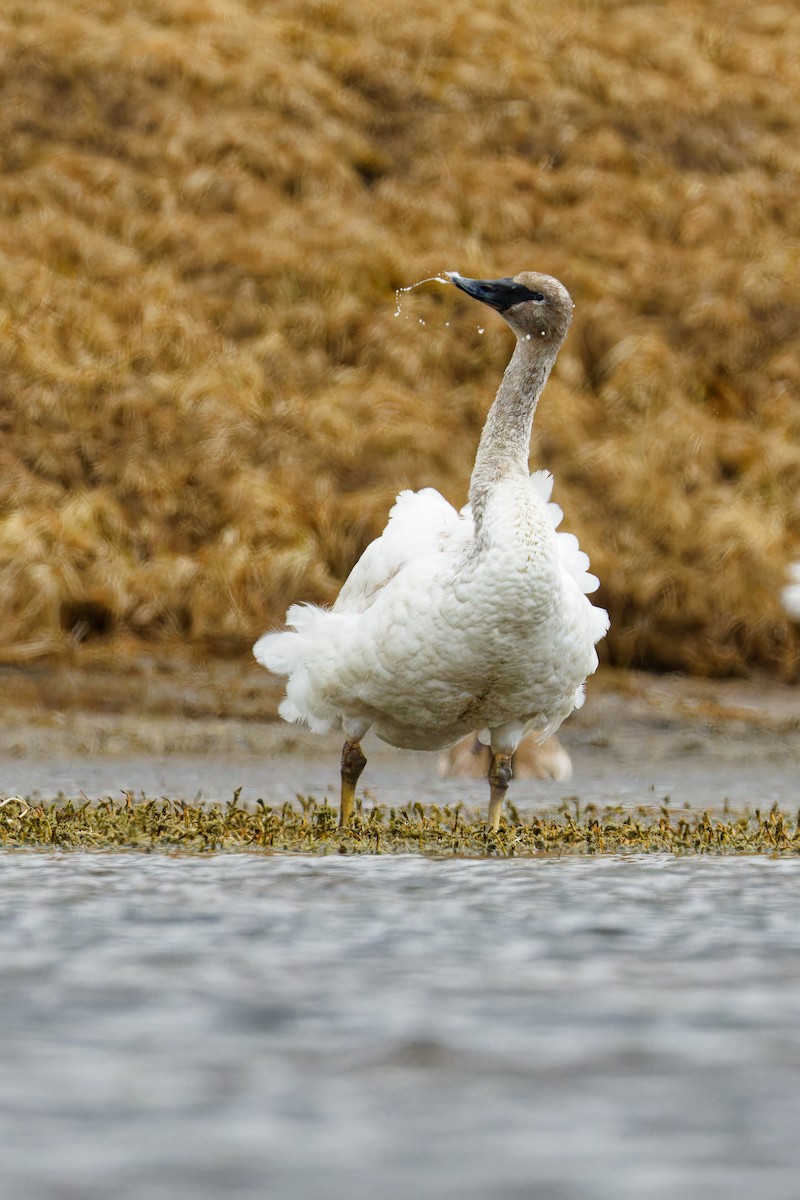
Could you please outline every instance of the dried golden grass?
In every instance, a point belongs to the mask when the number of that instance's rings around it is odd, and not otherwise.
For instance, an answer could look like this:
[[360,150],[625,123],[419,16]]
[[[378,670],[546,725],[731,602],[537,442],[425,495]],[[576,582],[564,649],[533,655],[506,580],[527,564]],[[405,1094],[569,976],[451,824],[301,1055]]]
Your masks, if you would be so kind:
[[595,563],[613,623],[606,651],[612,662],[724,674],[756,666],[797,674],[797,639],[779,605],[787,563],[800,557],[800,395],[797,195],[800,183],[800,13],[790,3],[756,7],[739,0],[678,0],[668,5],[571,0],[557,6],[472,0],[435,7],[412,0],[390,18],[376,0],[279,0],[267,6],[243,0],[7,0],[0,17],[4,102],[0,110],[0,420],[0,601],[5,615],[0,655],[23,661],[80,637],[128,635],[242,647],[298,597],[328,601],[402,487],[432,484],[461,503],[479,428],[509,351],[509,336],[489,313],[483,338],[474,308],[444,287],[414,294],[394,320],[394,288],[449,266],[479,276],[536,267],[563,277],[577,302],[575,324],[537,419],[534,459],[557,474],[557,496]]

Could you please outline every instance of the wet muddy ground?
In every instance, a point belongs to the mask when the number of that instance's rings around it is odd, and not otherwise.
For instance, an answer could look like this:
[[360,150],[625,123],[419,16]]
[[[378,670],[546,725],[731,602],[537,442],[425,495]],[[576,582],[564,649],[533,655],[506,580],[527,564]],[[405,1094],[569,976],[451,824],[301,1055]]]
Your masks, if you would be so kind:
[[[276,720],[277,688],[266,673],[246,662],[201,664],[141,657],[127,660],[123,671],[112,662],[34,669],[0,668],[0,793],[42,798],[120,796],[122,792],[224,802],[240,787],[242,802],[282,803],[298,795],[337,798],[340,738],[319,737]],[[780,806],[790,811],[800,804],[800,689],[769,680],[713,681],[606,671],[590,681],[586,705],[563,726],[559,736],[572,758],[573,776],[568,782],[520,781],[512,785],[512,798],[521,815],[575,795],[584,803],[633,805],[669,803],[699,808]],[[482,781],[441,780],[436,755],[395,750],[368,736],[364,745],[369,762],[362,778],[364,800],[390,805],[419,802],[485,804],[486,787]]]

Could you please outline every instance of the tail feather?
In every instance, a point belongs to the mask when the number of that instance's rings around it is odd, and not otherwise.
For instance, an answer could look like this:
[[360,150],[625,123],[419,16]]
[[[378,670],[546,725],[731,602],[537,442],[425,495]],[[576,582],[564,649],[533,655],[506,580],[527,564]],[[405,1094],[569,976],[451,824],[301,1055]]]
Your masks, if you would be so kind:
[[253,648],[253,653],[257,661],[276,675],[291,676],[301,663],[308,648],[308,637],[320,616],[324,615],[324,610],[310,604],[295,604],[290,607],[286,615],[287,630],[267,633],[258,640]]
[[253,655],[259,663],[275,674],[283,676],[291,675],[294,666],[296,654],[294,647],[296,639],[296,634],[286,631],[268,633],[262,636],[253,647]]
[[310,675],[309,666],[317,661],[331,630],[330,624],[336,625],[344,619],[312,604],[295,604],[290,607],[286,616],[287,630],[267,633],[258,640],[253,649],[255,659],[273,673],[287,677],[286,694],[279,707],[279,714],[289,723],[303,722],[314,732],[326,733],[337,726],[336,714],[328,716]]

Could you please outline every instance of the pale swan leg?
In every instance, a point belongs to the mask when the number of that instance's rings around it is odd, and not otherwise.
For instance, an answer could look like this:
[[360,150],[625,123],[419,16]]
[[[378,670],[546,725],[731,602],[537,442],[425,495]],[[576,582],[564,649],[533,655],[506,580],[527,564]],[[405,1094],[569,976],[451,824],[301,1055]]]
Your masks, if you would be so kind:
[[525,723],[520,721],[511,721],[490,730],[491,760],[488,775],[490,786],[490,797],[488,819],[486,828],[488,833],[498,830],[501,812],[509,781],[512,776],[512,758],[518,747],[525,729]]
[[341,797],[339,827],[345,827],[351,823],[354,807],[356,785],[367,761],[358,740],[347,739],[344,744],[341,759]]
[[495,753],[492,757],[488,775],[490,786],[490,796],[487,826],[487,832],[493,832],[498,829],[501,812],[509,781],[512,775],[511,754]]

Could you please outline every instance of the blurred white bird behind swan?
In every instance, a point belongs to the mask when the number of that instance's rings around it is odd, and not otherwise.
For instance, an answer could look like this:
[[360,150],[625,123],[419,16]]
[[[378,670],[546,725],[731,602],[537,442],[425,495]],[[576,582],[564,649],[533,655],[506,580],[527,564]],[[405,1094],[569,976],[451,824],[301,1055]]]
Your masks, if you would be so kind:
[[793,621],[800,622],[800,561],[791,565],[788,571],[790,582],[782,591],[781,597],[784,610]]
[[527,272],[497,280],[472,280],[453,272],[447,275],[458,288],[499,312],[516,335],[516,346],[484,426],[471,478],[468,506],[459,513],[433,489],[400,492],[383,534],[366,548],[330,609],[296,603],[287,612],[288,631],[265,634],[253,649],[258,662],[288,680],[280,713],[289,722],[303,722],[313,731],[343,730],[340,825],[351,822],[356,784],[366,762],[360,743],[369,729],[395,747],[434,750],[448,747],[473,730],[486,730],[491,750],[488,828],[496,830],[511,771],[511,757],[525,732],[534,731],[543,741],[583,700],[583,682],[597,667],[595,644],[609,628],[606,611],[593,607],[586,596],[598,586],[573,535],[555,533],[562,511],[548,501],[553,480],[547,472],[527,472],[534,409],[571,323],[573,304],[563,284],[549,276]]

